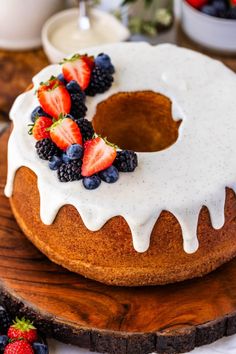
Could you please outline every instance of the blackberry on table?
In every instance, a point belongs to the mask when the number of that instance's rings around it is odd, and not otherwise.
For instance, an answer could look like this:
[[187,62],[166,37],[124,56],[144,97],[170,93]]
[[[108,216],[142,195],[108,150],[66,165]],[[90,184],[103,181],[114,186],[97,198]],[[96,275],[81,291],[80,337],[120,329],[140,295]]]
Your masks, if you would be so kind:
[[114,166],[121,172],[133,172],[137,166],[138,164],[137,154],[133,151],[129,150],[124,150],[122,151],[117,151],[117,155],[115,160],[114,162]]
[[60,149],[48,138],[43,139],[38,141],[37,142],[35,146],[39,157],[44,160],[50,160],[55,154],[56,156],[60,155]]
[[80,159],[76,159],[78,160],[73,160],[67,163],[64,163],[59,167],[58,172],[58,177],[61,182],[67,182],[74,181],[82,179],[81,170],[82,164],[82,160]]
[[88,87],[85,91],[88,96],[93,96],[97,94],[98,93],[103,93],[108,90],[111,86],[113,81],[113,77],[108,71],[97,65],[96,64],[92,71],[90,83]]
[[93,128],[92,123],[85,118],[81,118],[79,119],[74,119],[79,127],[84,141],[92,139],[92,138],[94,134],[95,133]]
[[2,306],[0,306],[0,326],[1,332],[2,334],[6,334],[12,322],[10,317],[8,313],[4,307]]

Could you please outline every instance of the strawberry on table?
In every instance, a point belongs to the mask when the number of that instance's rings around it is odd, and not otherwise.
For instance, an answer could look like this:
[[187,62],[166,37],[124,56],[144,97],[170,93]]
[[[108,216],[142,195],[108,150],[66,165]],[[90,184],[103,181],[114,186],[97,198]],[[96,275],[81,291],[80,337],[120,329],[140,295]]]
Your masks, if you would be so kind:
[[84,154],[82,168],[82,174],[84,177],[88,177],[107,168],[111,166],[114,161],[116,157],[116,148],[104,140],[100,136],[86,142],[84,146]]
[[44,111],[51,116],[57,119],[60,114],[69,114],[71,109],[71,100],[70,95],[66,88],[61,81],[54,77],[52,77],[46,82],[41,84],[37,92],[38,99],[41,106]]
[[197,9],[201,8],[203,6],[208,3],[208,0],[187,0],[188,3],[193,7]]
[[17,341],[11,342],[6,346],[4,350],[4,354],[34,354],[34,352],[31,346],[27,341],[23,340],[19,340]]
[[42,140],[40,139],[50,138],[50,134],[49,129],[53,123],[52,119],[51,119],[47,117],[41,116],[42,117],[38,117],[35,122],[31,127],[28,134],[33,135],[36,140]]
[[72,57],[73,58],[67,59],[65,59],[62,64],[62,71],[65,79],[69,82],[73,80],[77,82],[80,86],[82,90],[84,90],[88,87],[90,82],[91,74],[94,64],[94,58],[86,55],[81,55],[77,54]]
[[53,124],[50,130],[50,136],[52,140],[60,149],[65,151],[67,148],[73,144],[77,144],[82,145],[82,136],[80,130],[80,129],[76,123],[76,122],[69,118],[62,118]]
[[24,318],[20,319],[16,318],[16,319],[10,327],[7,334],[10,340],[11,339],[23,339],[27,340],[30,343],[32,343],[37,340],[38,336],[37,334],[37,330],[33,325],[33,323],[29,320],[28,320],[23,317]]

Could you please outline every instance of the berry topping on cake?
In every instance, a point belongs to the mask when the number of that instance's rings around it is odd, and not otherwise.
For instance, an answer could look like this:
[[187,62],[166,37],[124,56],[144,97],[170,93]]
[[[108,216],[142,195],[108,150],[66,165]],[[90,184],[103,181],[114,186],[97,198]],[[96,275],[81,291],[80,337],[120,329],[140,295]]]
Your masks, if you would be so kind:
[[113,81],[113,76],[106,70],[101,67],[102,66],[95,65],[95,66],[92,71],[91,78],[88,88],[85,91],[88,96],[93,96],[99,93],[103,93],[108,90],[111,86]]
[[72,103],[71,110],[71,115],[77,119],[78,118],[85,117],[87,110],[87,108],[85,104],[86,96],[84,92],[76,81],[72,80],[66,86],[67,89],[70,94]]
[[54,155],[58,156],[60,155],[60,151],[58,147],[48,138],[44,139],[43,139],[37,142],[35,146],[36,148],[37,153],[40,158],[44,160],[50,160]]
[[106,169],[100,172],[99,171],[99,176],[104,182],[109,183],[114,183],[118,180],[119,176],[119,173],[116,167],[112,165]]
[[24,339],[28,341],[30,343],[32,343],[36,341],[38,337],[37,333],[37,329],[34,327],[32,322],[31,321],[24,318],[20,319],[16,318],[16,319],[13,323],[8,330],[8,337],[11,339]]
[[33,122],[35,122],[37,118],[41,117],[42,116],[47,117],[51,117],[41,108],[43,107],[38,106],[32,111],[31,116],[32,123]]
[[116,148],[100,137],[97,137],[84,143],[84,153],[82,169],[82,174],[84,177],[88,177],[107,168],[111,166],[116,157]]
[[27,341],[23,340],[17,340],[19,341],[10,342],[6,347],[4,351],[4,354],[34,354],[33,348],[31,346]]
[[55,155],[51,157],[49,163],[49,168],[52,170],[56,170],[60,167],[63,162],[62,158],[59,156]]
[[81,159],[83,155],[83,147],[79,144],[74,144],[70,146],[69,146],[66,151],[66,153],[69,159],[72,160]]
[[52,170],[57,170],[59,180],[62,182],[74,181],[83,179],[83,184],[86,189],[93,189],[98,188],[102,181],[109,183],[115,183],[119,178],[119,171],[124,172],[131,172],[137,167],[137,155],[131,151],[122,151],[116,152],[117,147],[109,143],[107,140],[97,136],[92,124],[89,120],[85,118],[87,110],[86,103],[86,94],[92,96],[98,93],[103,93],[111,87],[115,70],[110,57],[104,53],[100,53],[95,59],[92,56],[75,54],[72,58],[64,60],[62,64],[62,73],[56,77],[52,76],[48,81],[40,84],[37,94],[40,105],[34,109],[31,115],[31,119],[35,122],[31,130],[34,137],[38,140],[35,146],[38,156],[44,160],[49,160],[48,166]]
[[41,106],[45,112],[56,119],[62,114],[66,114],[70,113],[71,107],[71,100],[70,95],[66,88],[62,83],[62,82],[54,77],[52,77],[46,82],[41,84],[37,92],[38,99]]
[[93,57],[88,57],[87,55],[83,55],[75,54],[72,58],[69,59],[65,59],[62,64],[62,70],[64,77],[67,82],[74,80],[79,84],[82,90],[85,90],[88,86],[90,81],[91,73],[94,61]]
[[65,151],[70,145],[74,144],[78,144],[82,145],[82,136],[79,128],[75,121],[69,118],[62,118],[53,124],[50,130],[50,136],[52,140],[60,149]]
[[92,139],[95,133],[93,128],[92,123],[85,118],[80,118],[78,119],[74,119],[79,127],[84,141]]
[[113,74],[115,71],[113,64],[112,65],[110,57],[107,54],[101,53],[95,58],[95,65],[100,67],[105,70],[110,74]]
[[53,123],[52,119],[42,116],[37,118],[33,126],[32,125],[28,125],[31,126],[31,127],[29,131],[30,136],[32,134],[36,140],[40,140],[42,139],[49,138],[50,137],[50,133],[49,129],[52,125]]
[[121,172],[133,172],[137,166],[138,164],[137,154],[134,152],[130,150],[124,150],[122,151],[118,151],[117,154],[116,158],[114,162],[114,166]]
[[83,184],[86,189],[91,190],[95,189],[99,187],[101,183],[101,178],[96,174],[94,175],[93,175],[89,177],[84,177],[83,180]]
[[58,177],[61,182],[67,182],[74,181],[82,179],[81,170],[82,164],[82,160],[80,159],[76,160],[73,160],[67,163],[64,163],[59,167],[58,172]]

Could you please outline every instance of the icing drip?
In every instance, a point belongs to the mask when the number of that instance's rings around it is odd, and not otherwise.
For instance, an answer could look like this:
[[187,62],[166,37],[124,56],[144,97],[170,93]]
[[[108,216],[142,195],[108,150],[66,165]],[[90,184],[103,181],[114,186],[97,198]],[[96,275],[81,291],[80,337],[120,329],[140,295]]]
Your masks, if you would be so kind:
[[124,43],[85,50],[93,56],[101,52],[109,53],[116,68],[114,84],[110,90],[103,94],[87,99],[88,111],[87,117],[90,121],[95,113],[97,104],[115,93],[149,90],[163,94],[172,100],[172,114],[175,120],[183,119],[179,131],[179,137],[175,144],[163,151],[151,153],[138,153],[139,165],[135,172],[128,174],[121,174],[117,183],[113,185],[102,183],[99,189],[92,191],[85,190],[81,182],[59,183],[56,173],[49,170],[47,162],[39,159],[34,148],[35,140],[26,133],[32,109],[38,104],[34,92],[39,83],[60,72],[60,67],[56,65],[49,66],[33,78],[34,88],[18,97],[13,105],[10,115],[14,122],[14,128],[9,142],[8,159],[8,178],[5,192],[7,196],[11,196],[15,173],[19,167],[26,166],[37,174],[40,194],[40,212],[42,221],[50,226],[62,205],[71,204],[78,210],[86,227],[93,231],[99,230],[108,220],[117,215],[123,216],[129,225],[132,234],[134,249],[139,252],[145,252],[149,246],[152,229],[162,210],[169,210],[178,220],[182,229],[184,250],[190,254],[198,249],[197,228],[199,213],[204,204],[209,209],[213,227],[220,228],[224,223],[225,185],[235,189],[236,163],[236,142],[235,138],[236,124],[236,108],[235,104],[236,76],[219,62],[197,53],[170,45],[152,47],[144,43]]

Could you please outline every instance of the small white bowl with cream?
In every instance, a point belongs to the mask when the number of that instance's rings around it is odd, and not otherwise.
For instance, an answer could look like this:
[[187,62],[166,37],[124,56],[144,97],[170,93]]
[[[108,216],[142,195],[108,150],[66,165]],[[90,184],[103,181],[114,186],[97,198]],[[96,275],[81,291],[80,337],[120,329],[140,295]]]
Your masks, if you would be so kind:
[[58,13],[50,18],[45,24],[42,31],[42,41],[44,49],[51,63],[57,63],[69,54],[74,53],[86,48],[98,45],[119,42],[127,40],[130,36],[129,30],[111,14],[95,9],[91,9],[89,13],[90,15],[91,29],[84,31],[78,29],[78,20],[79,10],[76,8],[72,8]]

